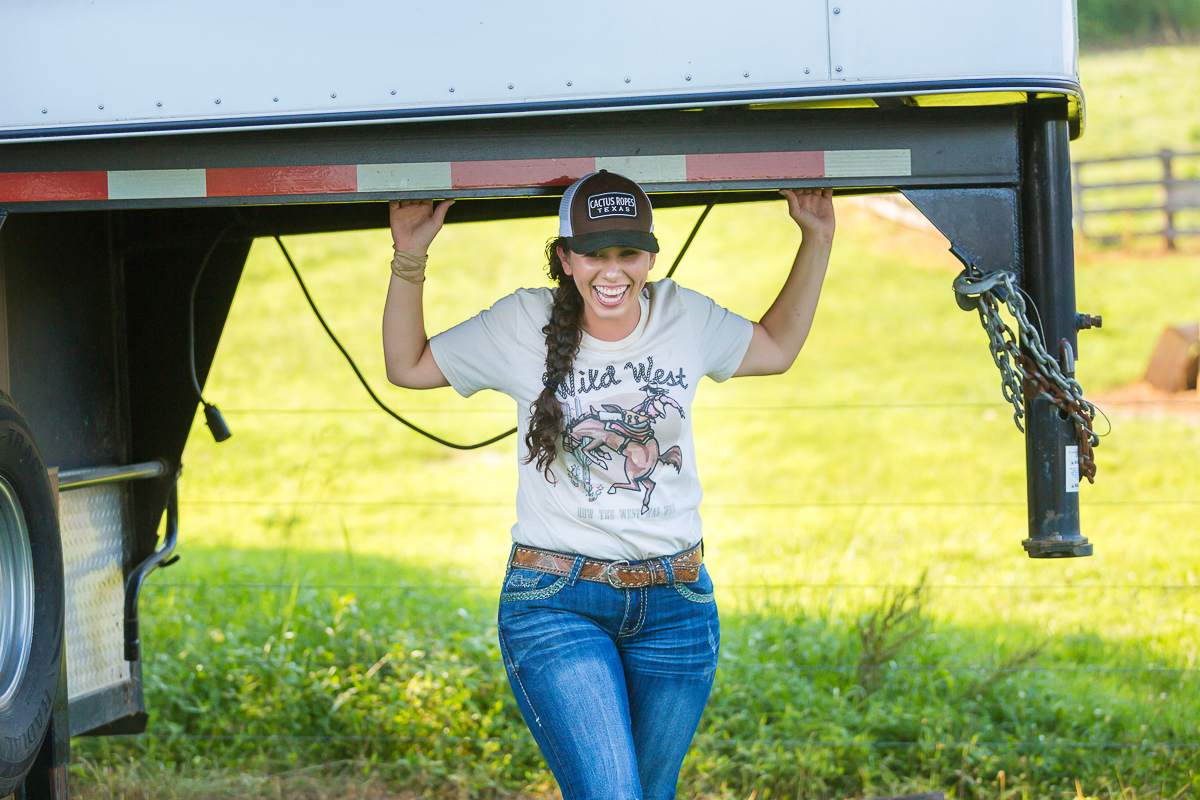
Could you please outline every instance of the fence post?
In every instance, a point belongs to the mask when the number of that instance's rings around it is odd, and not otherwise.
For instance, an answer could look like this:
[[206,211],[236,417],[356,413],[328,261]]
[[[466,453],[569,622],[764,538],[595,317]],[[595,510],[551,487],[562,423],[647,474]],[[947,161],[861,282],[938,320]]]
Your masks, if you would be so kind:
[[1163,185],[1165,196],[1164,206],[1166,213],[1166,225],[1163,233],[1166,241],[1167,250],[1176,250],[1175,210],[1173,204],[1173,199],[1175,192],[1172,160],[1174,153],[1169,149],[1162,149],[1159,154],[1163,169]]

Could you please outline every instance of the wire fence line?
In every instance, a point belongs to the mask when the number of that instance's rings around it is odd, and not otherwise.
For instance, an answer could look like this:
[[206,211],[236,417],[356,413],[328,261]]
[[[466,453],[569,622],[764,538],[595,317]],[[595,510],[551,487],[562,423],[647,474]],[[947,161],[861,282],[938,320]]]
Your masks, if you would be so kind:
[[[382,584],[317,584],[293,583],[210,583],[162,582],[146,588],[163,588],[230,589],[247,588],[284,591],[299,590],[393,590],[398,589],[443,591],[466,590],[500,590],[500,584],[417,584],[405,582]],[[921,590],[1013,591],[1023,589],[1038,591],[1044,590],[1067,591],[1091,590],[1096,591],[1183,590],[1200,591],[1200,586],[1187,584],[957,584],[923,584]],[[883,590],[911,590],[917,588],[907,584],[821,584],[799,583],[744,583],[740,584],[722,583],[721,589],[755,590],[800,589],[841,591],[860,589]]]
[[[994,741],[914,741],[763,739],[728,739],[708,734],[697,734],[693,743],[713,745],[749,746],[846,748],[861,747],[902,748],[1034,748],[1057,747],[1069,748],[1126,749],[1136,748],[1191,749],[1200,748],[1200,742],[1115,742],[1111,741],[1091,742],[1052,740]],[[164,740],[176,738],[218,741],[295,742],[446,743],[510,743],[509,737],[422,736],[359,736],[327,734],[209,734],[141,733],[137,737]]]
[[[953,409],[974,408],[1003,410],[1006,406],[1003,402],[980,401],[949,402],[826,404],[758,405],[751,406],[743,405],[711,406],[693,405],[693,409],[698,412],[821,411],[855,411]],[[229,409],[223,410],[223,414],[267,415],[338,416],[345,414],[375,414],[386,420],[386,415],[378,409],[362,407],[345,409],[257,408]],[[392,409],[400,413],[410,414],[467,415],[494,414],[513,415],[513,408],[448,408],[411,407]]]
[[835,672],[844,673],[868,671],[983,673],[1038,673],[1129,674],[1155,673],[1170,674],[1198,674],[1195,669],[1160,667],[1137,667],[1121,668],[1069,666],[1010,666],[1002,664],[958,666],[946,665],[885,665],[871,666],[831,665],[776,663],[761,664],[752,662],[720,661],[721,668],[760,669],[782,669],[812,672]]
[[[270,507],[274,506],[309,507],[325,506],[336,507],[400,507],[507,508],[513,505],[511,499],[490,501],[426,500],[411,499],[401,500],[309,500],[296,499],[286,500],[214,499],[181,499],[179,504],[193,506],[255,506]],[[1018,500],[988,500],[907,501],[814,501],[741,503],[714,501],[704,501],[707,509],[777,509],[781,510],[809,508],[888,508],[901,507],[924,508],[1019,507],[1024,507],[1026,502]],[[1200,498],[1175,498],[1171,499],[1144,499],[1090,500],[1081,505],[1110,507],[1137,506],[1200,505]]]
[[[1009,406],[1002,401],[929,401],[924,402],[834,403],[747,405],[693,405],[694,410],[704,412],[813,411],[904,410],[953,409],[974,408],[1003,410]],[[376,407],[358,407],[354,408],[239,408],[223,409],[223,414],[266,415],[270,414],[335,416],[347,414],[374,414],[386,419],[386,415]],[[425,413],[445,415],[513,414],[513,408],[457,408],[401,407],[393,410],[410,414]],[[1158,405],[1163,401],[1155,399],[1119,398],[1106,399],[1103,405]]]
[[[1034,673],[1101,674],[1124,675],[1153,674],[1173,675],[1199,674],[1196,669],[1167,667],[1099,667],[1014,665],[998,664],[974,665],[916,665],[908,664],[858,665],[793,663],[785,662],[763,663],[734,660],[721,657],[718,664],[721,670],[733,669],[778,671],[841,673],[882,672],[941,673],[1002,675]],[[499,667],[499,659],[483,661],[429,659],[422,657],[410,657],[399,662],[418,671],[460,669],[467,667]],[[375,668],[381,663],[379,659],[371,661],[322,662],[321,669],[349,670],[353,668]],[[385,659],[394,664],[396,659]]]

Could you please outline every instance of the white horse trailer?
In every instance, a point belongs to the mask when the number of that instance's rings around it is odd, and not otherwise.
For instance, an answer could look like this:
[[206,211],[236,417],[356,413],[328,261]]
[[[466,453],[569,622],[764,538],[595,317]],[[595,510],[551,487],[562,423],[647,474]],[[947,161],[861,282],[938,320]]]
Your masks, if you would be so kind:
[[[130,0],[42,3],[0,0],[0,474],[0,794],[63,797],[70,736],[141,731],[146,723],[136,616],[138,586],[175,544],[174,476],[245,258],[254,237],[386,226],[390,198],[458,198],[450,222],[554,215],[562,189],[587,171],[608,167],[641,181],[660,208],[769,199],[778,187],[834,187],[840,194],[900,191],[930,218],[978,273],[1010,279],[1036,307],[1051,363],[1069,378],[1076,346],[1068,145],[1083,121],[1074,0],[746,0],[737,4],[664,0],[629,10],[608,5],[528,0],[522,3],[262,2],[148,3]],[[1079,430],[1045,392],[1025,399],[1030,556],[1088,555],[1078,518]]]

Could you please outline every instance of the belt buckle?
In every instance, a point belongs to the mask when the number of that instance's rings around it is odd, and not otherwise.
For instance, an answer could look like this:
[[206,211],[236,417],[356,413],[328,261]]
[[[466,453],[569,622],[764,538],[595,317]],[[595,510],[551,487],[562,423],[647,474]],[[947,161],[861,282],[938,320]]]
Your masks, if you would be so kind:
[[601,573],[606,580],[613,588],[623,589],[630,587],[614,575],[614,568],[621,565],[629,567],[630,561],[622,559],[607,563]]

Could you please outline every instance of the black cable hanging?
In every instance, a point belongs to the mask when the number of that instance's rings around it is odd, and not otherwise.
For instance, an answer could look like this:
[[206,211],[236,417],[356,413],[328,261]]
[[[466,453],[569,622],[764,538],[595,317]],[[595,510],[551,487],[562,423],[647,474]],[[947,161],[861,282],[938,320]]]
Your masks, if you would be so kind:
[[324,330],[344,357],[373,401],[384,411],[399,422],[415,432],[449,448],[466,451],[481,448],[497,442],[517,432],[516,427],[479,443],[464,445],[448,441],[422,429],[401,416],[381,401],[367,381],[346,349],[340,342],[327,323],[308,290],[294,262],[278,234],[274,238],[291,269],[308,303]]
[[667,273],[666,277],[671,278],[698,232],[705,219],[714,206],[714,203],[709,203],[702,212],[676,258]]
[[200,281],[213,254],[228,232],[242,224],[240,220],[227,224],[216,236],[203,257],[192,284],[187,309],[188,351],[190,374],[196,396],[204,408],[206,423],[215,441],[219,443],[230,438],[231,432],[216,405],[205,402],[198,380],[195,362],[195,299]]
[[[473,450],[493,444],[517,432],[516,427],[481,442],[469,445],[458,444],[441,438],[423,429],[399,415],[389,407],[377,396],[349,353],[337,338],[319,310],[288,251],[279,235],[273,235],[274,239],[277,243],[300,287],[308,303],[324,330],[344,357],[370,397],[382,410],[413,431],[435,442],[457,450]],[[669,270],[666,277],[671,278],[714,204],[710,203],[704,209]],[[210,407],[215,411],[215,406],[206,405],[206,416]],[[225,230],[218,236],[217,243],[224,236]],[[208,255],[216,246],[215,241]],[[193,286],[193,298],[196,290]],[[209,259],[207,254],[204,263]]]

